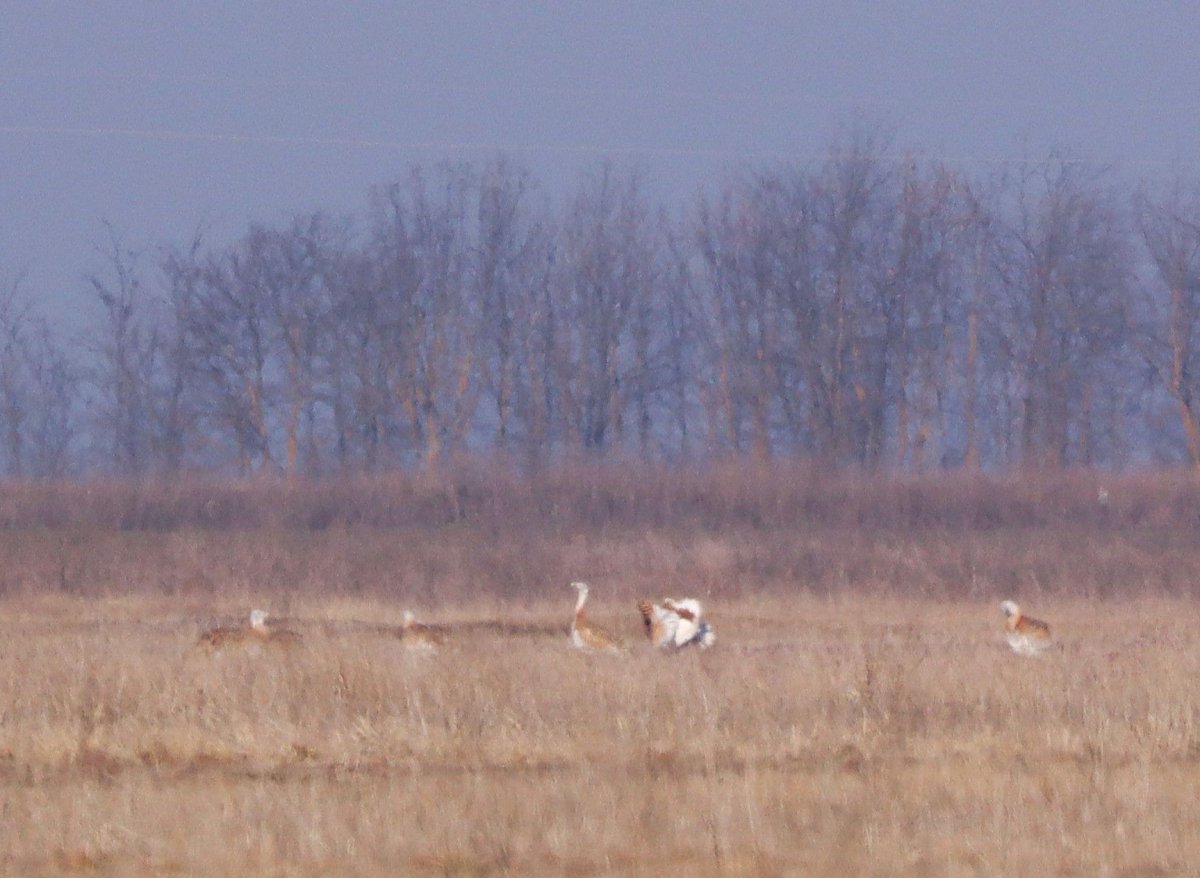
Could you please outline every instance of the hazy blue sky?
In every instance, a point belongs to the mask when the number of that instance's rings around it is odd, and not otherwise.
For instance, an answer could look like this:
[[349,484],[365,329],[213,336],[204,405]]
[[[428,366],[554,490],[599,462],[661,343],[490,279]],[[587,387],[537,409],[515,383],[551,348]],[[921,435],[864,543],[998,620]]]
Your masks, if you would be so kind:
[[100,264],[92,249],[105,238],[100,220],[111,221],[134,246],[185,240],[202,221],[231,236],[252,218],[270,221],[310,208],[355,209],[371,185],[397,178],[409,164],[510,153],[538,174],[552,195],[607,154],[643,167],[665,198],[683,200],[731,164],[821,154],[841,124],[859,117],[893,125],[899,145],[985,168],[990,163],[1044,156],[1053,148],[1120,168],[1134,177],[1165,175],[1176,161],[1200,173],[1200,4],[1180,2],[813,3],[613,2],[211,2],[0,0],[0,281],[27,270],[25,289],[51,302],[67,301],[82,288],[81,275]]

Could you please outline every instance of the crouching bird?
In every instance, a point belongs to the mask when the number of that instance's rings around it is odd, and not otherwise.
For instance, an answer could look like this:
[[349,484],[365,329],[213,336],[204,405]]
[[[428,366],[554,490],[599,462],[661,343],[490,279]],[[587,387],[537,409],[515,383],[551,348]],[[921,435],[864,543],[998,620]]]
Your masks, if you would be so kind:
[[435,650],[446,643],[448,635],[448,630],[441,626],[425,624],[417,621],[414,613],[410,610],[406,609],[403,614],[403,623],[400,634],[403,645],[410,649],[419,650]]
[[219,649],[230,647],[249,647],[253,653],[260,647],[268,645],[281,648],[289,648],[300,642],[300,635],[293,631],[267,625],[268,614],[259,608],[250,611],[248,624],[213,628],[201,634],[197,642],[198,646]]

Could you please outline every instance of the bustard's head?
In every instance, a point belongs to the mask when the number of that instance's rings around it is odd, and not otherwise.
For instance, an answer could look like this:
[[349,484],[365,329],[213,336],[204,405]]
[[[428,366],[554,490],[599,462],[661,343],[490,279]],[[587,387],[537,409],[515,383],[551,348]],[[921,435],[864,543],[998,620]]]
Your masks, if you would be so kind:
[[570,585],[582,594],[587,594],[589,587],[587,583],[580,581],[575,581],[570,583]]
[[1020,609],[1017,603],[1011,600],[1006,600],[1000,603],[1000,607],[1006,617],[1011,618],[1020,616]]
[[258,630],[264,630],[267,617],[267,613],[260,609],[252,609],[250,613],[250,624],[253,629]]
[[415,623],[416,619],[415,614],[409,609],[404,610],[402,618],[404,627],[409,628]]

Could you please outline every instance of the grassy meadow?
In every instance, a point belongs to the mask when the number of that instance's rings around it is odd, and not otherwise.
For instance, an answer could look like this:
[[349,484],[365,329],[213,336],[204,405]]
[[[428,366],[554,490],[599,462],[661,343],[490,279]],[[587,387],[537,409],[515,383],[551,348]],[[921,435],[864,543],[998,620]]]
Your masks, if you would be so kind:
[[[0,501],[0,875],[476,876],[481,875],[1156,876],[1200,874],[1200,652],[1194,572],[1200,559],[1200,485],[1178,474],[997,480],[949,476],[881,481],[782,467],[679,474],[582,468],[511,479],[472,472],[343,482],[5,487]],[[635,599],[666,594],[700,596],[719,637],[712,651],[657,655],[642,639]],[[256,605],[302,636],[291,650],[196,647],[201,631],[239,620]],[[591,618],[627,638],[632,654],[622,658],[578,653],[566,643],[576,577],[592,582]],[[1004,645],[998,601],[1009,596],[1052,625],[1056,645],[1038,660],[1014,656]],[[450,628],[450,642],[434,654],[410,651],[396,635],[404,608]]]

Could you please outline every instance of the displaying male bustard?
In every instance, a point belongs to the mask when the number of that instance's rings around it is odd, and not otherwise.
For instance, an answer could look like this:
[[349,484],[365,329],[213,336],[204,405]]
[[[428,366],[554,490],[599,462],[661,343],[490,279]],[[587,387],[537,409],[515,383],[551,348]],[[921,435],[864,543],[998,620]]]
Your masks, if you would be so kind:
[[300,637],[296,632],[267,625],[268,613],[258,608],[250,610],[249,624],[245,625],[219,627],[211,629],[201,634],[198,640],[198,645],[216,648],[239,645],[255,646],[269,644],[282,647],[290,647],[299,641]]
[[401,631],[402,644],[411,649],[434,650],[446,642],[448,632],[441,626],[430,625],[418,622],[414,614],[411,610],[406,609],[403,614],[403,625]]
[[1025,616],[1016,602],[1011,600],[1004,600],[1000,606],[1006,617],[1005,629],[1007,642],[1012,650],[1019,654],[1030,656],[1038,655],[1051,644],[1049,626],[1043,621]]
[[642,615],[647,637],[655,647],[666,649],[678,649],[692,645],[702,648],[711,647],[715,642],[715,633],[710,625],[703,617],[703,608],[700,602],[694,598],[676,599],[664,598],[659,603],[644,599],[638,602],[638,608]]
[[573,646],[583,650],[613,654],[623,654],[627,648],[621,639],[587,619],[584,614],[584,607],[589,594],[589,586],[583,582],[573,582],[569,584],[578,591],[578,596],[574,615],[570,629],[570,640]]

